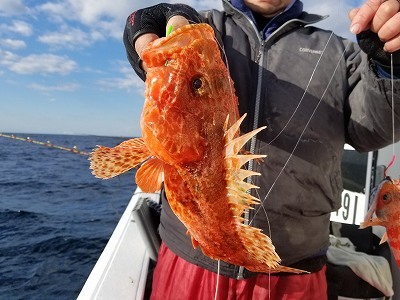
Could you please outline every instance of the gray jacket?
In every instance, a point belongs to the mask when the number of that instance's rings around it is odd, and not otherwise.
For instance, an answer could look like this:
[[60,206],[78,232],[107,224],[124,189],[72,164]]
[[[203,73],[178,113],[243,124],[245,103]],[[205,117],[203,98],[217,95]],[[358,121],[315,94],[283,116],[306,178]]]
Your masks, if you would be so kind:
[[[246,112],[248,116],[241,128],[243,133],[266,124],[267,129],[258,134],[249,147],[249,151],[268,155],[263,163],[254,163],[248,166],[264,175],[253,178],[255,184],[261,188],[256,192],[263,202],[263,208],[257,208],[250,212],[251,225],[261,228],[271,238],[284,265],[306,268],[308,259],[324,257],[329,243],[328,237],[330,212],[337,210],[341,202],[342,183],[340,166],[344,143],[348,143],[360,151],[369,151],[383,147],[392,141],[391,102],[391,79],[378,78],[370,61],[355,43],[310,25],[324,19],[320,16],[302,13],[300,17],[284,23],[264,41],[251,19],[224,0],[224,12],[214,10],[206,12],[205,16],[223,42],[230,70],[240,102],[239,106],[241,114]],[[169,208],[168,203],[164,200],[160,231],[163,241],[178,255],[195,264],[216,272],[217,262],[205,257],[199,249],[194,250],[186,230]],[[221,274],[235,279],[238,275],[238,267],[221,262]],[[395,92],[396,124],[400,123],[400,80],[395,80]],[[396,136],[400,137],[400,127],[396,128]],[[249,272],[245,272],[244,277],[250,276]]]

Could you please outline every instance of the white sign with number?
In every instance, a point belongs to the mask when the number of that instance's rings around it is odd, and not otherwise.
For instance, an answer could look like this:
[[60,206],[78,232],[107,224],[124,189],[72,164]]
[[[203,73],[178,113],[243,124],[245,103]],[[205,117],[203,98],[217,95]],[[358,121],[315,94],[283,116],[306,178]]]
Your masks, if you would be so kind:
[[341,202],[342,206],[338,211],[332,212],[330,220],[336,222],[350,224],[354,224],[359,225],[363,221],[365,216],[368,209],[368,203],[366,203],[366,198],[364,194],[360,193],[352,192],[353,191],[344,190],[342,193]]

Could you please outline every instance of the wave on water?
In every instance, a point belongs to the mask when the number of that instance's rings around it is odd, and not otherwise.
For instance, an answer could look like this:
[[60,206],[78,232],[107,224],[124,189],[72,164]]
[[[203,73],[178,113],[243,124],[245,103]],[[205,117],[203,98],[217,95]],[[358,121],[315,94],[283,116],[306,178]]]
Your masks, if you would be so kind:
[[[89,163],[86,156],[16,140],[0,138],[0,195],[0,283],[0,299],[75,299],[78,295],[92,269],[119,220],[135,189],[134,178],[134,170],[114,179],[104,181],[94,178],[89,169]],[[122,142],[123,138],[91,136],[30,135],[30,138],[70,147],[76,146],[80,149],[89,151],[97,145],[114,146]]]

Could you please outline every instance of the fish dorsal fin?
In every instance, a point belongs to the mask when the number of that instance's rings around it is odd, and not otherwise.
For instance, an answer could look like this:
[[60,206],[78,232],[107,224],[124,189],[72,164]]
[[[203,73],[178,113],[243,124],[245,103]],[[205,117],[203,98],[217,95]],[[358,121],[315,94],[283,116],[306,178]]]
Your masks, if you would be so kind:
[[163,165],[162,161],[156,158],[152,158],[144,163],[140,167],[136,173],[136,183],[140,189],[144,192],[148,193],[152,193],[161,190],[161,186],[164,179]]
[[250,176],[259,175],[259,173],[247,170],[241,168],[244,164],[253,159],[265,158],[265,155],[258,155],[250,154],[238,155],[239,152],[247,141],[249,140],[266,127],[262,127],[241,136],[238,136],[240,126],[246,115],[244,115],[229,128],[227,128],[228,118],[225,124],[225,164],[226,174],[225,178],[227,183],[228,195],[230,204],[235,216],[240,217],[243,213],[245,209],[249,209],[250,205],[259,203],[259,199],[252,196],[247,192],[250,189],[258,187],[243,180]]
[[[271,269],[280,268],[279,264],[280,259],[270,238],[262,233],[260,229],[247,225],[243,224],[244,219],[242,216],[246,209],[253,209],[250,205],[257,204],[261,201],[247,192],[248,190],[259,187],[248,182],[244,181],[248,177],[261,174],[250,170],[240,169],[244,164],[253,159],[258,159],[266,157],[265,155],[245,154],[238,154],[241,150],[245,143],[266,127],[260,128],[243,135],[239,137],[239,128],[245,116],[244,116],[227,129],[228,117],[224,127],[225,131],[225,158],[224,160],[226,173],[225,178],[227,185],[227,194],[230,207],[236,219],[236,224],[239,237],[249,254],[264,265]],[[286,268],[291,272],[301,272],[301,270]]]
[[110,148],[102,146],[98,146],[90,155],[90,167],[94,176],[98,178],[107,179],[117,176],[135,167],[150,157],[152,156],[142,138],[135,138],[123,142],[114,148]]

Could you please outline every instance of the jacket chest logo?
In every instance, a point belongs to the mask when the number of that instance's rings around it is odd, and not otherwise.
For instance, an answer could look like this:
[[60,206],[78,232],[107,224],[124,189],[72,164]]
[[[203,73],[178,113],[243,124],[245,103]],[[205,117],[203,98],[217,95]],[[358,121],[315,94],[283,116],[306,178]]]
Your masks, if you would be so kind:
[[316,50],[308,48],[300,47],[299,50],[299,52],[304,53],[316,54],[320,55],[324,52],[321,50]]

